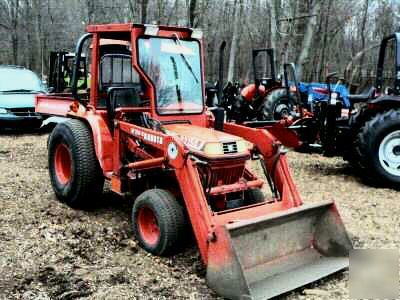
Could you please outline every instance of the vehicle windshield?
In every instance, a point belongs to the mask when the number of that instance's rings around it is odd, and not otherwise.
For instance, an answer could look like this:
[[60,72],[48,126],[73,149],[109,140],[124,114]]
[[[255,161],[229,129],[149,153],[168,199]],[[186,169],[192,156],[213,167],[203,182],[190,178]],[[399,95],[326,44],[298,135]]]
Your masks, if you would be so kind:
[[41,81],[36,74],[29,70],[24,69],[12,68],[0,68],[0,92],[40,92],[45,91]]
[[203,110],[202,77],[201,72],[200,51],[199,43],[195,41],[188,41],[172,39],[150,37],[139,39],[139,63],[155,85],[157,100],[157,110],[159,114],[172,114],[201,113]]

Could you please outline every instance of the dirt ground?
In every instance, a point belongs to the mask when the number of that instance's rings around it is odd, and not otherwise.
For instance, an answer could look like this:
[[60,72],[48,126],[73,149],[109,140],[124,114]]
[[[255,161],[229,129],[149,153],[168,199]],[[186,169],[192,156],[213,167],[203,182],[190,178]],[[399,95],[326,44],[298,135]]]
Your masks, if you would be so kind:
[[[106,192],[96,208],[89,212],[73,210],[56,200],[50,185],[47,166],[46,134],[4,135],[0,136],[0,299],[215,299],[216,295],[205,285],[205,272],[193,241],[183,253],[172,257],[162,258],[152,256],[143,251],[133,239],[129,220],[131,203]],[[400,248],[400,193],[393,190],[370,187],[364,184],[346,163],[340,159],[293,153],[289,153],[289,160],[297,184],[305,202],[333,199],[337,202],[340,213],[356,247],[361,248]],[[347,283],[348,272],[324,279],[280,298],[285,299],[348,299]]]

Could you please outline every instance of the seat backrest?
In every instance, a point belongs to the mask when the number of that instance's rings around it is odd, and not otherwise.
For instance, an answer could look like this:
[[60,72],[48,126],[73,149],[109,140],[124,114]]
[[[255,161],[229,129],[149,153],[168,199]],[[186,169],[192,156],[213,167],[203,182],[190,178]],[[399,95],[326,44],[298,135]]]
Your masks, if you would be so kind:
[[117,86],[118,90],[114,92],[116,98],[117,107],[125,107],[140,106],[140,98],[139,94],[141,90],[138,73],[132,68],[131,56],[127,54],[117,53],[108,53],[103,55],[100,61],[100,72],[99,91],[100,96],[98,100],[98,107],[104,107],[106,103],[106,94],[109,88]]
[[140,105],[140,97],[135,87],[124,87],[120,89],[116,89],[113,94],[113,97],[116,104],[116,107],[136,107]]

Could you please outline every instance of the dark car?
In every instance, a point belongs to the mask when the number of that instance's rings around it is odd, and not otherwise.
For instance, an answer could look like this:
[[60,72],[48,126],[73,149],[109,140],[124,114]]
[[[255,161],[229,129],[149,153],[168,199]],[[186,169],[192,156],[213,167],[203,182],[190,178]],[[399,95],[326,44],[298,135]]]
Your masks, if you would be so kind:
[[23,127],[36,128],[40,127],[42,122],[42,118],[39,114],[35,113],[35,96],[36,94],[45,92],[45,86],[37,75],[33,72],[25,68],[17,66],[0,66],[0,129],[9,128],[19,128]]

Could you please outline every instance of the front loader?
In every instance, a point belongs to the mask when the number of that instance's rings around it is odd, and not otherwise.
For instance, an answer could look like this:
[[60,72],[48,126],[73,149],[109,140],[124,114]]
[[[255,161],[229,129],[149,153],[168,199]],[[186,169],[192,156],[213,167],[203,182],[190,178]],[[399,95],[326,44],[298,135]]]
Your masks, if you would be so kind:
[[[105,179],[110,181],[112,191],[135,198],[132,210],[132,227],[136,238],[143,249],[155,255],[165,255],[177,251],[192,228],[202,260],[207,269],[207,283],[218,295],[231,299],[267,299],[297,288],[348,267],[348,255],[352,246],[334,202],[303,204],[287,164],[285,146],[296,144],[289,129],[282,128],[273,134],[267,130],[251,128],[223,121],[224,114],[218,109],[207,111],[204,99],[203,41],[201,31],[186,28],[135,24],[89,25],[88,32],[77,43],[71,94],[50,94],[37,96],[36,111],[65,118],[54,129],[49,138],[48,148],[49,170],[52,186],[58,199],[73,207],[83,208],[100,199]],[[85,94],[77,92],[77,74],[83,49],[90,49],[90,87]],[[125,41],[126,49],[108,47],[107,51],[102,51],[101,39]],[[266,180],[251,170],[252,160],[260,161]],[[261,189],[266,183],[270,189]]]

